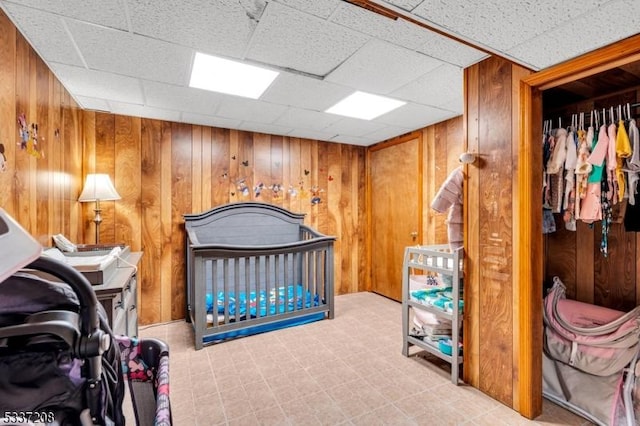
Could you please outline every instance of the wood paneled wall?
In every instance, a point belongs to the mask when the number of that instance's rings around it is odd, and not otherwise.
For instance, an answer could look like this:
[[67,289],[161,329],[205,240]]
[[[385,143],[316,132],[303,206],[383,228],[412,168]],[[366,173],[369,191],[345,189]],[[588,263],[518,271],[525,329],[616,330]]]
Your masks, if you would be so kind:
[[[62,232],[74,241],[82,238],[81,211],[77,198],[82,184],[82,143],[81,112],[77,105],[41,59],[17,30],[4,13],[0,13],[0,143],[4,147],[5,168],[0,171],[0,205],[43,245],[51,246],[51,235]],[[21,148],[18,121],[19,114],[24,114],[28,125],[37,124],[38,150],[44,157],[37,159]]]
[[[602,229],[601,222],[590,225],[577,221],[577,231],[566,231],[561,215],[556,215],[556,232],[545,235],[545,282],[550,285],[553,277],[558,275],[567,287],[567,297],[589,303],[625,311],[631,310],[640,304],[640,261],[638,255],[640,244],[640,234],[633,232],[626,232],[622,221],[624,213],[621,209],[625,203],[614,205],[613,212],[614,221],[611,225],[608,237],[608,254],[605,258],[600,251]],[[564,116],[562,123],[569,123],[566,119],[571,113],[586,112],[594,109],[599,110],[620,104],[637,102],[640,98],[640,90],[636,89],[566,106],[549,111],[544,111],[544,116],[554,120],[557,126],[557,116]]]
[[[110,173],[122,200],[102,203],[104,221],[101,227],[101,242],[125,242],[135,250],[144,250],[140,271],[141,304],[140,319],[143,324],[161,322],[184,317],[185,289],[184,249],[185,239],[183,214],[203,211],[228,202],[255,201],[275,204],[307,215],[304,222],[324,233],[337,236],[335,248],[335,272],[336,294],[342,294],[362,290],[366,282],[365,148],[356,146],[123,116],[104,113],[84,112],[85,146],[85,173],[96,172]],[[92,210],[88,207],[85,211],[85,235],[92,236]],[[311,204],[314,189],[321,202]],[[282,185],[278,193],[271,189],[273,185]]]
[[518,94],[519,81],[528,71],[499,58],[491,57],[465,70],[466,121],[465,125],[468,151],[479,153],[479,157],[474,165],[468,167],[466,210],[465,326],[464,333],[465,358],[464,377],[465,381],[510,407],[518,408],[519,353],[518,310],[521,296],[515,276],[518,248],[515,234],[518,206],[518,193],[517,189],[519,146]]
[[422,183],[424,206],[422,210],[423,218],[423,244],[448,244],[447,225],[446,221],[448,212],[439,213],[430,208],[431,203],[441,186],[453,170],[460,166],[459,157],[465,150],[464,126],[463,117],[461,116],[429,126],[422,129],[424,149],[423,162],[423,185]]

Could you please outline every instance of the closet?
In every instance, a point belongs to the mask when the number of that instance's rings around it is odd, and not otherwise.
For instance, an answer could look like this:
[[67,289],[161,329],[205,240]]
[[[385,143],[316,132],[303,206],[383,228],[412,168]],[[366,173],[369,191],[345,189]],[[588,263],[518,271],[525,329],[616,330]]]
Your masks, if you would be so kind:
[[[544,120],[547,114],[558,114],[557,108],[570,108],[574,112],[588,111],[594,107],[605,108],[623,103],[637,103],[637,99],[621,101],[620,97],[637,95],[637,85],[625,85],[614,88],[606,86],[620,80],[620,75],[637,74],[640,57],[640,36],[634,36],[567,62],[523,78],[519,84],[519,103],[520,135],[517,185],[519,194],[516,232],[522,256],[520,266],[514,277],[520,287],[517,326],[519,359],[517,365],[521,375],[518,382],[518,412],[532,419],[542,412],[541,389],[541,370],[542,336],[539,330],[541,305],[542,281],[555,273],[568,278],[567,295],[571,298],[621,309],[638,304],[639,265],[636,253],[639,240],[635,233],[627,233],[619,225],[608,234],[609,253],[606,258],[600,256],[598,224],[589,232],[581,232],[579,222],[574,234],[543,237],[542,228],[541,200],[543,175],[543,162],[540,144]],[[557,101],[558,97],[576,92],[579,88],[595,91],[588,95],[583,95],[561,105]],[[638,108],[632,113],[638,117]],[[558,257],[561,252],[564,262]]]
[[[571,175],[574,180],[584,178],[566,169],[579,170],[581,165],[571,164],[569,157],[560,166],[564,169],[555,174],[557,165],[548,153],[543,159],[547,178],[543,192],[547,203],[545,217],[554,220],[555,231],[544,234],[544,273],[545,287],[555,276],[559,276],[567,287],[567,298],[624,311],[632,310],[640,299],[640,263],[636,260],[640,239],[629,222],[637,216],[635,206],[637,194],[629,194],[628,183],[634,176],[626,171],[629,158],[617,157],[617,168],[622,171],[622,180],[616,179],[615,172],[610,195],[610,217],[603,220],[590,218],[590,212],[580,212],[580,205],[589,207],[591,200],[576,198],[578,209],[566,207],[566,202],[571,199],[566,193],[566,177]],[[629,118],[640,121],[640,62],[619,66],[588,77],[547,90],[542,93],[543,126],[554,129],[546,134],[554,133],[546,141],[560,142],[565,138],[567,147],[573,144],[574,154],[578,134],[591,135],[588,129],[592,128],[597,138],[599,132],[602,138],[597,144],[607,141],[615,156],[616,136],[623,136],[629,131]],[[558,191],[564,200],[557,200],[565,205],[559,209],[550,198],[556,198]],[[606,156],[604,173],[606,177],[610,156]],[[569,218],[576,212],[586,218]],[[625,123],[624,128],[619,128],[621,120]],[[591,173],[590,182],[595,174]]]

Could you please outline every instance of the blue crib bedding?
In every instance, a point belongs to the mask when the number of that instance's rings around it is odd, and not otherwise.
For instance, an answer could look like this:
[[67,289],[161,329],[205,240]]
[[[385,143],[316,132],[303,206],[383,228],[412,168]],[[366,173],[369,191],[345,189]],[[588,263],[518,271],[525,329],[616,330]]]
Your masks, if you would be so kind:
[[320,301],[319,295],[311,293],[299,285],[282,286],[276,289],[272,289],[268,292],[264,290],[258,292],[254,291],[249,292],[249,296],[244,292],[240,292],[236,298],[235,292],[218,292],[215,301],[212,293],[207,293],[205,297],[207,313],[211,314],[214,313],[214,304],[218,315],[224,314],[225,310],[225,297],[228,304],[229,316],[243,316],[247,315],[247,309],[250,317],[262,316],[271,315],[288,312],[319,305]]

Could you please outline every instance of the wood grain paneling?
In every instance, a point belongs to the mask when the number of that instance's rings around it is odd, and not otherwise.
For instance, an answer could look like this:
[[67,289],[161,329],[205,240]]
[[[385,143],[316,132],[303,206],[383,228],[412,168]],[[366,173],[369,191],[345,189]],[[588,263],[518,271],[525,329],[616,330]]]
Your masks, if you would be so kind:
[[[520,79],[530,72],[493,56],[465,70],[465,89],[466,109],[465,132],[469,151],[478,153],[479,157],[472,166],[468,166],[466,223],[465,320],[469,319],[469,325],[465,327],[465,380],[501,402],[524,413],[537,413],[541,408],[541,397],[533,395],[528,387],[540,382],[540,369],[536,366],[541,354],[540,342],[533,344],[529,341],[533,335],[527,319],[539,317],[539,312],[531,313],[533,287],[528,282],[521,285],[517,278],[521,268],[529,268],[529,264],[521,263],[521,256],[529,257],[523,244],[534,244],[533,240],[523,240],[515,230],[521,228],[522,211],[531,208],[527,195],[534,189],[536,185],[529,179],[527,188],[521,185],[519,156],[521,151],[519,100],[521,96]],[[535,300],[541,300],[539,293]]]
[[[51,235],[63,232],[73,238],[78,239],[80,206],[77,201],[82,173],[82,137],[77,105],[26,41],[17,31],[5,14],[0,11],[0,143],[4,145],[5,169],[0,171],[0,205],[42,244],[47,246],[51,244]],[[38,148],[45,157],[37,159],[20,146],[19,127],[17,121],[19,114],[24,114],[28,125],[37,124]]]
[[493,397],[509,406],[513,405],[512,364],[513,349],[512,340],[513,331],[512,320],[512,230],[513,212],[511,208],[512,190],[511,105],[511,65],[494,57],[479,63],[480,83],[479,102],[481,109],[479,119],[479,152],[491,158],[480,171],[479,181],[480,203],[479,215],[480,225],[479,231],[480,249],[479,255],[481,285],[479,294],[480,314],[480,373],[481,379],[479,388]]
[[[365,238],[362,234],[362,223],[366,210],[364,199],[365,147],[361,147],[240,131],[119,116],[102,113],[86,112],[84,129],[88,132],[85,165],[86,170],[111,173],[122,199],[112,203],[114,239],[144,250],[140,270],[140,323],[147,324],[183,318],[185,310],[185,286],[183,214],[202,211],[228,202],[253,201],[272,203],[306,214],[305,222],[323,232],[337,237],[335,262],[337,294],[361,291],[366,283]],[[321,189],[321,203],[311,205],[311,189],[314,185]],[[93,211],[88,207],[87,220],[90,232]],[[276,194],[272,189],[275,184],[282,185],[282,190]],[[100,234],[103,241],[108,235],[106,230]],[[261,183],[262,188],[258,196],[256,190]],[[296,193],[289,192],[290,187],[296,189]]]

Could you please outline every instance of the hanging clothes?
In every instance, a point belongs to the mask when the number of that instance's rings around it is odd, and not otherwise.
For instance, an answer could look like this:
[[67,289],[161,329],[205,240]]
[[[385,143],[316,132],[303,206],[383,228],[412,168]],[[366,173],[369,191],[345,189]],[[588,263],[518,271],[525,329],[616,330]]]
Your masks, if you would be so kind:
[[572,130],[570,130],[567,137],[566,148],[566,156],[564,168],[565,170],[565,180],[566,182],[564,191],[563,212],[564,210],[563,218],[565,225],[565,229],[572,231],[576,231],[575,207],[575,171],[577,164],[577,134]]
[[616,149],[617,131],[617,125],[612,122],[607,129],[607,135],[609,142],[607,146],[606,165],[608,186],[607,184],[607,193],[606,193],[610,206],[615,205],[618,201],[618,185],[616,177],[617,161]]
[[604,123],[600,128],[596,138],[594,133],[594,143],[591,154],[587,161],[592,165],[592,169],[587,179],[587,191],[581,207],[581,220],[586,223],[591,223],[602,219],[601,196],[601,183],[603,178],[605,166],[604,162],[607,152],[608,144],[607,127]]
[[587,161],[591,153],[591,147],[594,137],[594,130],[593,126],[589,126],[587,132],[582,129],[578,131],[578,137],[579,145],[575,173],[576,186],[575,219],[581,219],[581,212],[580,214],[582,200],[586,197],[587,189],[587,179],[592,169],[592,165]]
[[625,128],[625,124],[623,120],[620,120],[618,124],[616,143],[615,146],[616,150],[617,164],[615,172],[618,188],[618,198],[620,201],[624,198],[625,192],[626,182],[623,168],[624,160],[632,155],[632,149],[628,134]]

